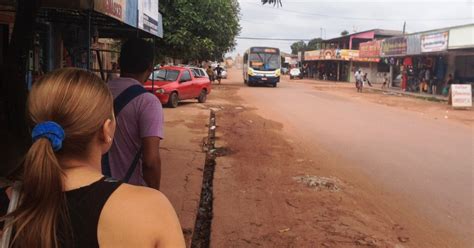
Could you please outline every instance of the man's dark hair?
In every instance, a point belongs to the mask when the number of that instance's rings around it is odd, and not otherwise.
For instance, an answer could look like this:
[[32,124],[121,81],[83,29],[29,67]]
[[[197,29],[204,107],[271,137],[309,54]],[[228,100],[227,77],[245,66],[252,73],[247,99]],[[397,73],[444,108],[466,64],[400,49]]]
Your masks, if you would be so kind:
[[145,72],[153,63],[154,54],[153,47],[151,43],[146,41],[142,39],[135,38],[131,38],[124,43],[121,48],[120,56],[119,61],[120,69],[122,73],[131,73],[136,74]]

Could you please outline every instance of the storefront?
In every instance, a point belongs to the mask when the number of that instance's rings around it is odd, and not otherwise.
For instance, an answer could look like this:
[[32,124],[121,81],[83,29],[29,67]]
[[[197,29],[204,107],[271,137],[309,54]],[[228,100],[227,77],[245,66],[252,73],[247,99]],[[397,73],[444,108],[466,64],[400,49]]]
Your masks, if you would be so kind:
[[403,78],[404,66],[403,59],[407,52],[407,38],[403,36],[401,37],[396,37],[385,39],[381,42],[380,56],[383,62],[389,65],[389,82],[392,87],[399,87],[404,88],[407,80]]
[[322,50],[317,50],[305,52],[304,68],[308,70],[308,76],[315,79],[337,81],[349,82],[353,81],[353,73],[356,68],[360,68],[371,74],[371,70],[378,68],[375,64],[381,59],[377,58],[359,58],[359,50],[341,49],[324,49]]
[[303,67],[304,71],[307,71],[307,77],[317,79],[323,80],[340,81],[347,81],[348,74],[349,68],[349,62],[350,62],[348,58],[349,54],[348,49],[325,49],[319,50],[309,51],[305,52]]
[[[383,82],[385,77],[387,77],[390,72],[390,67],[388,62],[380,59],[381,46],[382,40],[368,41],[370,42],[361,43],[359,47],[359,59],[361,60],[365,59],[371,61],[371,63],[354,63],[355,70],[359,67],[363,72],[368,74],[368,77],[371,82],[379,83]],[[350,80],[355,82],[355,79]]]
[[458,84],[470,83],[474,85],[474,24],[453,28],[449,31],[448,54],[448,66],[447,73],[453,75],[454,82]]
[[[36,25],[27,62],[27,82],[30,86],[37,77],[56,68],[69,67],[75,67],[87,69],[95,72],[105,80],[107,74],[112,68],[112,64],[117,62],[118,56],[118,41],[131,37],[138,37],[154,39],[163,36],[162,19],[158,9],[158,0],[145,2],[145,0],[131,1],[114,0],[106,1],[96,0],[86,1],[76,0],[72,1],[44,0],[36,16]],[[15,6],[1,6],[12,9],[8,12],[2,12],[0,20],[2,24],[0,34],[2,41],[0,49],[4,50],[6,46],[4,41],[8,35],[8,28],[4,28],[5,17],[15,14]],[[13,23],[6,23],[6,27],[10,27]]]

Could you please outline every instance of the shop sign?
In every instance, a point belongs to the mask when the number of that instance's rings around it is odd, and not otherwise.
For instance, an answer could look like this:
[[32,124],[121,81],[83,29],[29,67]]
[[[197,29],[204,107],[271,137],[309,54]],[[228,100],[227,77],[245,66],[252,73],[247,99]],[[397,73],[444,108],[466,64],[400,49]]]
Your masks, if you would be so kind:
[[442,32],[423,35],[421,37],[421,52],[425,53],[426,52],[433,52],[446,51],[448,47],[448,32],[446,31],[447,32]]
[[304,53],[304,57],[305,61],[310,61],[319,60],[321,52],[321,50],[314,50],[312,51],[307,51]]
[[359,57],[362,58],[376,58],[380,57],[381,41],[379,40],[374,40],[376,41],[371,41],[363,43],[360,44],[359,49]]
[[411,35],[407,36],[407,55],[417,55],[421,54],[421,35],[419,34],[414,34],[416,35]]
[[395,38],[390,38],[383,40],[381,48],[381,56],[384,57],[397,56],[401,56],[406,55],[407,51],[407,41],[406,37],[393,37]]
[[126,2],[123,0],[95,0],[94,3],[94,8],[96,11],[104,14],[124,22],[124,18],[126,13],[125,11],[126,7]]
[[162,22],[160,21],[159,6],[158,0],[138,0],[138,28],[154,35],[161,37],[163,36],[162,32],[160,33]]
[[349,60],[360,57],[359,56],[359,51],[357,50],[342,49],[340,50],[336,50],[336,59]]
[[451,86],[452,106],[455,107],[472,107],[472,88],[471,84],[454,84],[452,85]]
[[457,49],[470,48],[474,48],[474,24],[470,25],[451,29],[449,32],[448,50],[449,49]]

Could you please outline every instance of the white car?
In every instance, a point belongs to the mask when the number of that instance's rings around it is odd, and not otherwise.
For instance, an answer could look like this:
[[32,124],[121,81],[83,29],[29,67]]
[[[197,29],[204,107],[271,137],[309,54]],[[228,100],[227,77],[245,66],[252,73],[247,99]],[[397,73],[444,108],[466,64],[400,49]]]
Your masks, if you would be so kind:
[[298,68],[292,68],[290,71],[290,79],[298,78],[302,79],[303,76],[301,70]]

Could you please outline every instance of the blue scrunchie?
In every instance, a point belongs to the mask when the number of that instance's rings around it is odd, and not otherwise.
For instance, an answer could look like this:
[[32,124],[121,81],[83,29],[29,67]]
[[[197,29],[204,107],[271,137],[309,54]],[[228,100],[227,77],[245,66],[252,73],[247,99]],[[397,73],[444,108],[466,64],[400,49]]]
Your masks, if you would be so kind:
[[32,137],[33,143],[37,141],[38,139],[43,138],[47,138],[51,143],[52,147],[55,152],[60,150],[62,147],[62,142],[65,138],[65,134],[63,129],[60,125],[55,122],[51,121],[47,121],[47,122],[40,123],[35,126],[32,131]]

